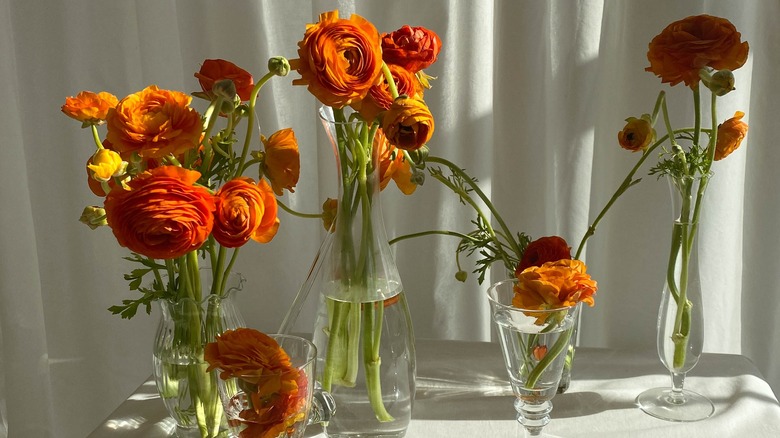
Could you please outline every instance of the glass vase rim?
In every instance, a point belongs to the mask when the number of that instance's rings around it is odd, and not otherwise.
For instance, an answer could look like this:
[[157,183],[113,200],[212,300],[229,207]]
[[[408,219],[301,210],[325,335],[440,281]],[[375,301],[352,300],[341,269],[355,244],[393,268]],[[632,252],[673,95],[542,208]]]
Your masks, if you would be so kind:
[[526,309],[503,303],[495,299],[491,295],[491,291],[506,283],[517,283],[518,279],[516,278],[510,278],[498,281],[490,285],[486,293],[487,296],[490,302],[504,309],[526,313],[532,312],[542,314],[552,314],[564,311],[568,312],[581,304],[580,302],[577,303],[571,306],[564,306],[546,309]]
[[[233,271],[228,274],[228,278],[235,278],[237,283],[234,287],[226,284],[227,288],[224,294],[217,294],[209,293],[202,297],[200,301],[188,296],[176,298],[172,298],[168,297],[159,299],[158,301],[166,302],[172,305],[184,302],[189,301],[202,305],[208,303],[209,301],[217,299],[221,301],[225,300],[231,297],[236,293],[242,291],[246,282],[246,277],[240,272]],[[211,267],[201,267],[198,271],[212,271]],[[168,278],[168,272],[163,272],[160,278]]]
[[318,116],[322,122],[330,124],[339,125],[354,125],[360,123],[369,123],[360,116],[360,118],[356,119],[349,120],[349,116],[353,114],[359,114],[359,112],[350,107],[346,106],[338,109],[347,109],[351,111],[348,115],[348,121],[336,121],[333,116],[333,112],[334,108],[330,106],[324,104],[319,107],[318,112]]

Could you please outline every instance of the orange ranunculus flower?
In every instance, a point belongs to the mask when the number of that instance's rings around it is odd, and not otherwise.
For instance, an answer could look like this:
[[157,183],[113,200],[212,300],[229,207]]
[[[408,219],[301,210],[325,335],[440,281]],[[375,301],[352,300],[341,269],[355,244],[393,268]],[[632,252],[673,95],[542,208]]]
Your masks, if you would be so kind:
[[221,379],[226,379],[234,377],[253,383],[258,383],[252,376],[259,378],[265,374],[277,374],[288,371],[292,368],[290,358],[274,339],[267,335],[254,329],[246,328],[238,328],[234,330],[228,330],[216,336],[215,341],[207,344],[204,351],[204,360],[210,364],[206,371],[219,370]]
[[391,145],[380,129],[375,136],[374,141],[374,149],[379,155],[379,168],[380,190],[384,190],[392,178],[401,192],[407,195],[411,195],[416,190],[417,186],[412,179],[412,173],[410,165],[406,160],[402,151]]
[[383,34],[381,38],[383,60],[388,64],[396,64],[414,73],[430,66],[435,62],[442,47],[441,40],[435,32],[423,27],[412,27],[406,25],[391,33]]
[[107,118],[107,139],[126,161],[135,152],[145,159],[152,158],[160,158],[171,154],[178,156],[189,150],[197,148],[200,142],[202,130],[201,116],[189,106],[192,97],[177,91],[162,90],[153,85],[139,92],[130,95],[121,100],[113,110],[109,111]]
[[571,259],[571,248],[564,239],[558,236],[548,236],[539,238],[528,244],[515,271],[515,275],[518,276],[527,268],[533,266],[540,266],[545,263],[565,259]]
[[434,121],[433,117],[424,101],[408,97],[400,97],[394,101],[390,108],[385,113],[382,120],[382,128],[390,143],[396,147],[407,150],[415,150],[421,147],[429,141],[434,131]]
[[621,147],[627,150],[634,152],[646,149],[655,139],[656,134],[651,122],[649,115],[646,114],[639,118],[630,117],[625,120],[627,122],[622,131],[618,132],[618,140]]
[[647,57],[651,65],[645,69],[661,78],[663,83],[668,83],[673,86],[683,81],[687,86],[692,87],[700,82],[699,70],[706,67],[718,70],[735,70],[744,64],[748,56],[749,46],[747,42],[741,42],[741,36],[732,23],[725,19],[708,15],[699,15],[685,18],[670,24],[650,42]]
[[518,275],[518,280],[515,286],[515,294],[513,298],[513,306],[523,309],[538,310],[553,309],[572,306],[580,302],[585,302],[590,306],[594,306],[594,295],[597,289],[597,284],[586,272],[586,265],[579,260],[563,259],[527,268]]
[[268,138],[263,137],[262,141],[264,145],[265,153],[265,157],[263,163],[263,171],[270,181],[275,194],[281,196],[284,188],[294,193],[294,188],[298,181],[300,172],[300,157],[298,144],[294,132],[291,128],[288,128],[277,131]]
[[328,231],[332,231],[332,228],[336,219],[338,206],[338,199],[328,198],[322,205],[322,219],[324,228]]
[[213,235],[216,241],[225,247],[234,248],[244,245],[250,238],[261,243],[267,243],[274,237],[278,229],[279,223],[276,200],[271,192],[270,186],[264,181],[256,185],[252,179],[244,177],[239,177],[225,183],[217,192],[215,196],[216,200],[215,217]]
[[718,161],[728,156],[738,148],[748,131],[748,125],[741,120],[746,113],[737,110],[732,118],[728,119],[718,126],[718,134],[714,158],[714,160]]
[[325,105],[337,108],[341,108],[365,97],[371,87],[381,82],[382,54],[379,35],[374,25],[364,18],[354,14],[348,19],[339,19],[338,10],[320,14],[318,23],[308,25],[303,40],[298,43],[298,51],[299,59],[290,60],[291,68],[296,69],[302,78],[293,80],[293,85],[307,85],[310,92]]
[[208,237],[213,227],[213,213],[215,206],[213,196],[204,188],[192,185],[201,177],[199,172],[175,166],[162,166],[140,175],[128,182],[129,190],[119,186],[114,187],[107,196],[104,203],[108,223],[120,245],[138,253],[154,259],[174,259],[199,248]]
[[67,97],[65,104],[61,107],[61,111],[68,116],[81,122],[85,125],[96,124],[102,124],[106,119],[107,114],[109,110],[117,105],[118,101],[117,97],[110,93],[104,92],[95,93],[88,91],[82,91],[75,97]]
[[194,76],[198,79],[202,89],[207,95],[212,96],[212,89],[215,82],[226,79],[233,81],[238,95],[242,101],[249,101],[254,85],[253,77],[250,73],[230,62],[222,59],[206,59],[200,69]]
[[[365,120],[372,121],[378,116],[380,112],[389,109],[392,104],[393,100],[386,78],[382,75],[382,83],[372,86],[367,96],[363,99],[352,104]],[[396,85],[397,89],[399,95],[404,95],[415,98],[422,99],[423,93],[422,86],[419,80],[414,74],[400,66],[396,65],[387,65],[390,71]]]

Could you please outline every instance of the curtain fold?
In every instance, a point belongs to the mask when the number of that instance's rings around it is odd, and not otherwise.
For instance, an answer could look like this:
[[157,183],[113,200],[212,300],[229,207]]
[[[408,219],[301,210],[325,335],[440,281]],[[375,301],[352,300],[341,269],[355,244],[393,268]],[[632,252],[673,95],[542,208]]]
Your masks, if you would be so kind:
[[[779,1],[586,1],[577,2],[516,0],[359,2],[352,0],[231,1],[181,0],[123,2],[23,0],[0,0],[0,133],[0,182],[0,438],[7,417],[9,436],[84,437],[152,372],[151,349],[159,309],[126,321],[105,310],[131,296],[122,275],[132,267],[108,228],[92,231],[77,221],[83,207],[102,203],[86,189],[85,163],[91,151],[89,134],[58,111],[65,98],[84,90],[112,92],[120,98],[152,84],[191,93],[199,88],[193,75],[205,58],[225,58],[261,77],[271,56],[297,57],[297,42],[319,13],[339,7],[343,16],[355,12],[371,20],[382,33],[407,24],[432,28],[445,42],[439,61],[427,72],[437,78],[425,97],[437,121],[430,152],[464,167],[496,205],[511,229],[535,236],[560,234],[574,247],[639,156],[618,147],[616,136],[627,117],[651,112],[659,91],[665,90],[674,123],[691,123],[692,106],[689,89],[664,85],[645,69],[647,43],[671,21],[705,12],[730,19],[750,44],[749,62],[735,73],[738,90],[719,100],[719,119],[744,111],[751,130],[742,148],[718,164],[707,197],[699,241],[705,292],[705,351],[742,354],[753,360],[776,391],[780,390],[780,290],[775,274],[780,269],[777,225],[780,221],[777,168],[780,152],[773,144],[774,111],[780,90],[773,72],[780,63]],[[616,203],[586,247],[585,259],[600,288],[596,306],[583,312],[582,345],[616,348],[655,348],[655,318],[659,305],[672,219],[667,185],[646,174],[647,166],[637,176],[645,177]],[[399,242],[393,248],[408,296],[417,337],[490,341],[491,329],[485,291],[488,283],[508,274],[497,266],[481,286],[473,273],[462,283],[454,279],[456,238],[430,236]],[[236,268],[249,280],[239,302],[249,325],[268,332],[275,332],[306,274],[325,233],[320,222],[280,214],[281,228],[271,244],[245,246]],[[305,88],[290,85],[297,72],[275,79],[261,90],[254,143],[280,129],[292,126],[300,143],[302,176],[294,193],[279,199],[299,211],[318,212],[325,197],[335,197],[334,161],[316,114],[318,105]],[[471,232],[474,212],[431,177],[410,197],[390,186],[381,197],[389,237],[432,229]],[[293,330],[308,332],[314,311],[313,302],[306,307]],[[474,257],[460,259],[463,270],[474,270]]]

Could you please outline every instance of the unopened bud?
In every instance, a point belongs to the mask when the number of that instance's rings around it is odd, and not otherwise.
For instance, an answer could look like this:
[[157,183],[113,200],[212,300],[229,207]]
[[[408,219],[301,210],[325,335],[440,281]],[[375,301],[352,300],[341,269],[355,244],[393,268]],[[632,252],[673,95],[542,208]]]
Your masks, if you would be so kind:
[[88,206],[84,208],[79,221],[87,225],[93,230],[101,226],[108,225],[106,218],[106,213],[104,209],[96,206]]
[[468,276],[467,272],[463,271],[464,270],[459,270],[455,275],[456,280],[460,282],[465,282]]
[[733,74],[730,70],[724,69],[711,74],[705,68],[699,71],[699,75],[705,85],[710,89],[712,93],[718,96],[722,96],[734,90],[735,79]]
[[289,73],[291,68],[288,60],[284,57],[280,56],[276,56],[269,59],[268,64],[268,70],[276,75],[284,77]]
[[417,164],[424,163],[427,158],[429,154],[429,149],[427,145],[424,145],[416,149],[408,151],[409,156],[413,162]]

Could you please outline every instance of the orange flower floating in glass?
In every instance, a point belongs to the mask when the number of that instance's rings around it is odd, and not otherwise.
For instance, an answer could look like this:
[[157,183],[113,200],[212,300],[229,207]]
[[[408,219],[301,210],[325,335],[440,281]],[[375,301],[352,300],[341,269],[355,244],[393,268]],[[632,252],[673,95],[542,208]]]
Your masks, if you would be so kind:
[[263,179],[256,185],[252,179],[245,177],[239,177],[224,184],[216,193],[215,221],[213,231],[214,239],[223,246],[230,248],[235,248],[244,245],[250,238],[261,243],[267,243],[275,236],[280,222],[277,216],[277,204],[270,187]]
[[130,95],[119,101],[115,109],[109,111],[107,117],[107,139],[115,150],[127,161],[135,151],[143,158],[160,158],[170,155],[178,156],[199,146],[203,127],[200,114],[190,107],[191,97],[181,92],[164,90],[152,85],[139,92]]
[[539,238],[528,244],[519,263],[515,271],[516,276],[529,267],[534,266],[539,266],[547,262],[555,261],[565,259],[571,259],[571,248],[565,240],[558,236],[547,236]]
[[741,120],[746,114],[738,110],[733,117],[728,119],[719,125],[714,160],[718,161],[728,156],[738,148],[748,131],[748,124]]
[[741,42],[741,35],[732,23],[723,18],[706,15],[699,15],[685,18],[670,24],[650,42],[647,57],[651,65],[645,69],[660,77],[663,83],[668,83],[673,86],[681,82],[690,87],[697,85],[700,79],[698,70],[707,67],[717,70],[727,69],[734,70],[742,66],[747,58],[749,49],[748,42]]
[[250,73],[231,62],[221,59],[206,59],[202,65],[199,71],[194,75],[198,80],[203,91],[210,97],[212,96],[212,89],[215,82],[227,79],[231,80],[235,86],[238,95],[242,101],[249,101],[254,85],[254,80]]
[[398,148],[411,151],[418,149],[427,143],[433,135],[434,129],[434,119],[427,106],[422,100],[408,97],[398,97],[384,114],[382,121],[382,129],[390,143]]
[[442,47],[442,42],[438,35],[431,30],[423,27],[413,27],[406,25],[391,33],[383,34],[381,40],[384,61],[388,64],[398,65],[413,73],[417,73],[433,64],[437,59]]
[[573,306],[580,302],[584,302],[590,306],[594,305],[594,295],[597,290],[597,284],[586,272],[587,267],[582,261],[567,259],[544,263],[540,266],[533,266],[526,269],[517,276],[518,280],[515,285],[515,294],[513,298],[513,306],[524,309],[535,310],[554,309]]
[[106,92],[102,92],[96,93],[88,91],[82,91],[75,97],[67,97],[65,104],[61,107],[61,111],[68,116],[76,120],[81,121],[84,125],[97,124],[102,124],[106,119],[108,111],[117,105],[118,101],[117,97],[110,93]]
[[624,149],[634,152],[640,151],[646,149],[655,139],[656,134],[651,122],[650,116],[646,114],[639,118],[630,117],[626,119],[626,124],[623,129],[618,134],[619,145]]
[[289,128],[277,131],[268,138],[262,137],[265,152],[263,162],[263,171],[270,181],[275,194],[281,196],[284,189],[294,192],[294,188],[299,179],[300,171],[300,156],[298,143],[293,130]]
[[145,256],[156,259],[171,259],[179,257],[199,248],[207,238],[213,227],[214,198],[206,189],[194,185],[200,176],[199,172],[173,166],[161,166],[138,176],[127,183],[129,190],[119,186],[114,187],[107,196],[104,203],[108,223],[120,245]]
[[318,23],[308,25],[303,38],[298,44],[299,59],[290,60],[291,68],[297,70],[302,78],[293,80],[293,85],[306,85],[311,93],[324,104],[336,108],[341,108],[364,98],[372,86],[381,82],[382,53],[378,32],[372,23],[360,16],[354,14],[348,19],[339,19],[338,10],[320,14]]

